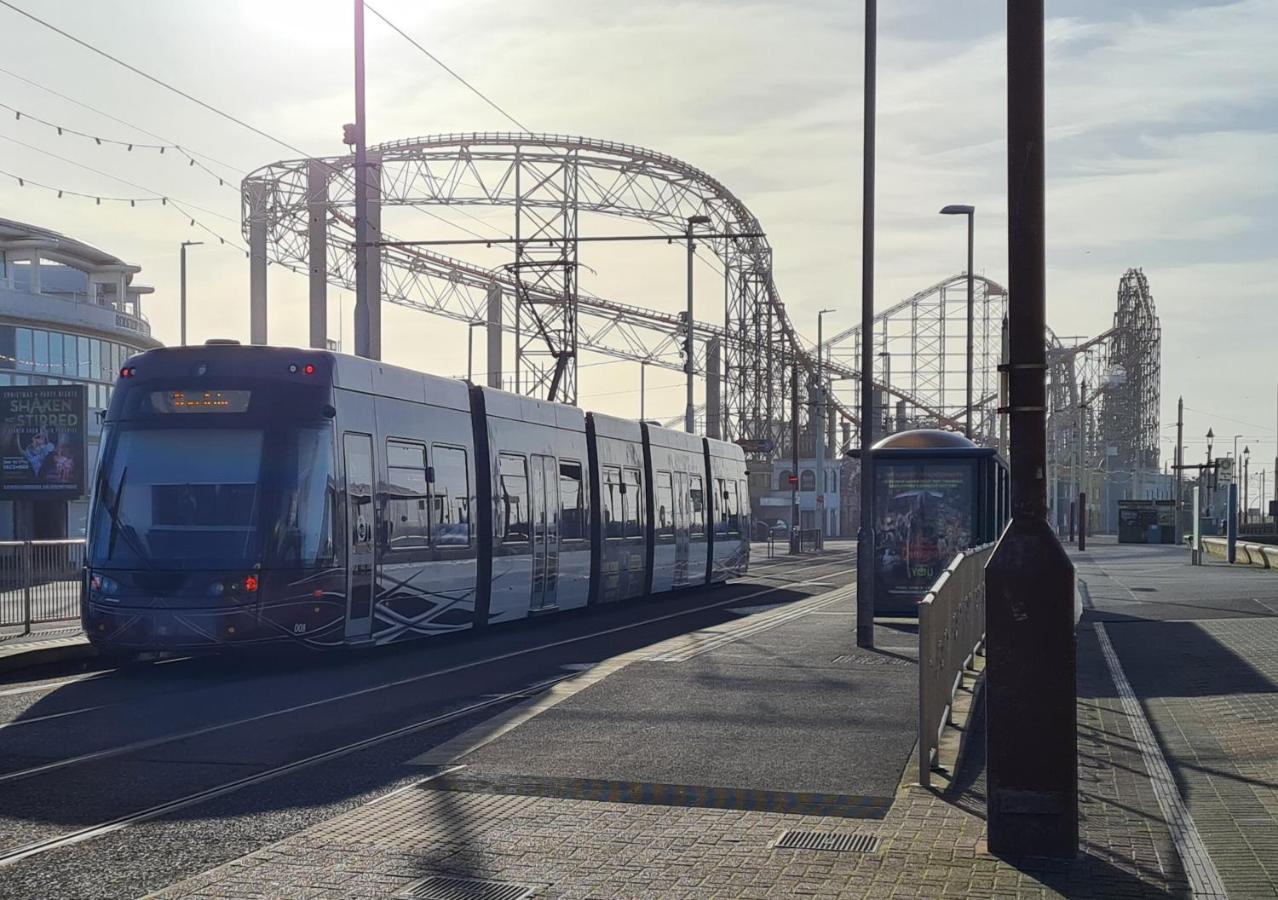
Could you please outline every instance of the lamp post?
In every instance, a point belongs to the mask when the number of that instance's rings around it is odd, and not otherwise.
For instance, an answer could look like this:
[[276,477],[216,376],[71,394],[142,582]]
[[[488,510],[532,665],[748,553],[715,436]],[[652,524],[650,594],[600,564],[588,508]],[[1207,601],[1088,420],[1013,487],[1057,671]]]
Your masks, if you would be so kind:
[[944,207],[939,212],[943,215],[965,215],[967,219],[967,312],[966,339],[966,400],[965,435],[970,441],[972,434],[974,358],[974,282],[973,259],[974,219],[974,206],[968,205],[952,204]]
[[836,311],[828,307],[818,311],[818,332],[815,387],[816,393],[815,413],[817,427],[814,436],[816,448],[816,464],[817,480],[815,485],[816,493],[815,509],[818,529],[823,539],[825,532],[826,511],[825,504],[826,485],[825,460],[825,421],[826,417],[825,404],[825,385],[823,371],[823,315]]
[[686,238],[687,242],[687,296],[686,301],[685,342],[686,400],[685,413],[685,431],[690,434],[694,432],[694,381],[695,367],[694,363],[693,316],[694,309],[693,298],[693,262],[695,249],[694,238],[694,225],[710,224],[711,219],[704,215],[695,215],[687,218]]
[[1244,526],[1248,523],[1249,491],[1249,461],[1250,451],[1249,446],[1245,446],[1243,452],[1243,479],[1242,502],[1242,517]]
[[874,484],[872,448],[874,440],[874,425],[871,413],[873,398],[873,361],[872,354],[874,299],[874,240],[877,0],[865,0],[863,110],[863,165],[861,283],[861,356],[860,491],[860,518],[857,543],[856,641],[859,648],[874,649],[874,567],[875,551],[873,505]]
[[186,299],[187,295],[186,284],[186,251],[188,246],[202,245],[203,241],[182,241],[180,247],[180,346],[186,346],[187,342],[187,308]]

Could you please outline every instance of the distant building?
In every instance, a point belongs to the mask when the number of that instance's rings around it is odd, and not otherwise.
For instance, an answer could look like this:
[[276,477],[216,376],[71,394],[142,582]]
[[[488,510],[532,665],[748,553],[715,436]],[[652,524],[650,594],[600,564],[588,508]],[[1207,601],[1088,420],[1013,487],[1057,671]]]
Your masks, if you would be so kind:
[[[87,390],[89,412],[87,460],[96,460],[100,426],[96,412],[106,407],[121,363],[135,353],[160,346],[141,310],[141,296],[152,292],[153,288],[132,283],[140,268],[79,241],[45,229],[0,218],[0,385],[84,384]],[[75,501],[31,499],[0,500],[0,540],[83,537],[87,513],[87,497]]]

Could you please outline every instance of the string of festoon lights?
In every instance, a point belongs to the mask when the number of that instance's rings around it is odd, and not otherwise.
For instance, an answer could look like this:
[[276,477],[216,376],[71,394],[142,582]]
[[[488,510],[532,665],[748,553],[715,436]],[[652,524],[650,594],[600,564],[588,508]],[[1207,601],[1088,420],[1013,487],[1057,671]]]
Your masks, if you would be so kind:
[[15,120],[39,124],[61,136],[69,136],[93,142],[95,146],[104,147],[124,148],[126,152],[138,151],[153,152],[163,155],[169,150],[187,161],[188,168],[197,168],[218,182],[218,186],[237,192],[238,188],[198,159],[189,151],[179,144],[161,143],[149,143],[114,139],[76,129],[41,118],[4,103],[0,103],[0,109],[14,113]]
[[163,207],[170,208],[187,219],[189,227],[201,230],[218,241],[219,245],[231,247],[241,251],[246,257],[250,254],[241,242],[226,237],[202,221],[188,210],[185,204],[163,195],[134,197],[99,195],[57,186],[30,179],[6,170],[0,170],[0,175],[12,179],[22,188],[34,188],[55,194],[58,199],[70,198],[82,200],[92,200],[97,207],[106,204],[128,204],[131,209],[146,204],[158,204]]

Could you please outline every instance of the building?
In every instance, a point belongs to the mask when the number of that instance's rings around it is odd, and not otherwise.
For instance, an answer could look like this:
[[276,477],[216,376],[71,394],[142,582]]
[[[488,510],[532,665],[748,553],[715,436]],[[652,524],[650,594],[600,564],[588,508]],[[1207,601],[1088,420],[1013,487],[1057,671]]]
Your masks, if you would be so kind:
[[[845,460],[838,458],[827,458],[824,463],[825,473],[824,491],[818,491],[818,471],[815,457],[806,457],[799,460],[797,485],[801,527],[805,529],[815,528],[823,522],[826,537],[837,536],[843,534],[843,513],[840,496],[845,473]],[[762,483],[752,481],[751,488],[755,520],[765,522],[767,527],[775,527],[779,522],[786,531],[792,525],[793,513],[794,485],[791,481],[794,470],[791,458],[772,461],[768,481],[764,490]]]
[[[45,229],[0,218],[0,386],[83,384],[86,388],[88,411],[86,460],[95,461],[100,427],[97,411],[106,407],[119,368],[130,355],[159,346],[141,309],[141,297],[154,289],[133,283],[140,268],[82,242]],[[0,540],[80,537],[84,534],[87,515],[87,497],[76,500],[0,499]]]

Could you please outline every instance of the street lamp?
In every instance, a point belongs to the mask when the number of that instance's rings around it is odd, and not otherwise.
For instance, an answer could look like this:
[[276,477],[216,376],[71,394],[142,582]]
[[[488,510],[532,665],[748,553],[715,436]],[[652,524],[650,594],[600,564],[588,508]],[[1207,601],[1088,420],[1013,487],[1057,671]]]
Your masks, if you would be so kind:
[[823,370],[823,315],[836,311],[830,307],[818,311],[818,335],[815,373],[816,409],[817,430],[815,436],[817,481],[814,486],[816,490],[815,515],[819,532],[824,537],[826,516],[825,499],[827,481],[825,469],[825,437],[826,429],[825,392]]
[[943,207],[939,214],[946,215],[966,215],[968,224],[967,235],[967,321],[966,352],[966,402],[965,435],[970,441],[972,434],[974,347],[973,337],[974,321],[974,283],[973,260],[974,206],[969,205],[953,204]]
[[1249,461],[1250,451],[1249,446],[1245,446],[1243,452],[1243,469],[1242,514],[1244,525],[1248,520],[1249,494]]
[[186,310],[186,250],[188,246],[202,245],[203,241],[182,241],[180,247],[180,345],[185,347],[187,343],[186,326],[187,319]]
[[685,333],[685,361],[686,383],[685,429],[687,433],[694,433],[694,377],[693,304],[693,255],[695,251],[693,226],[709,224],[711,220],[707,215],[695,215],[687,218],[686,238],[687,242],[687,289]]

